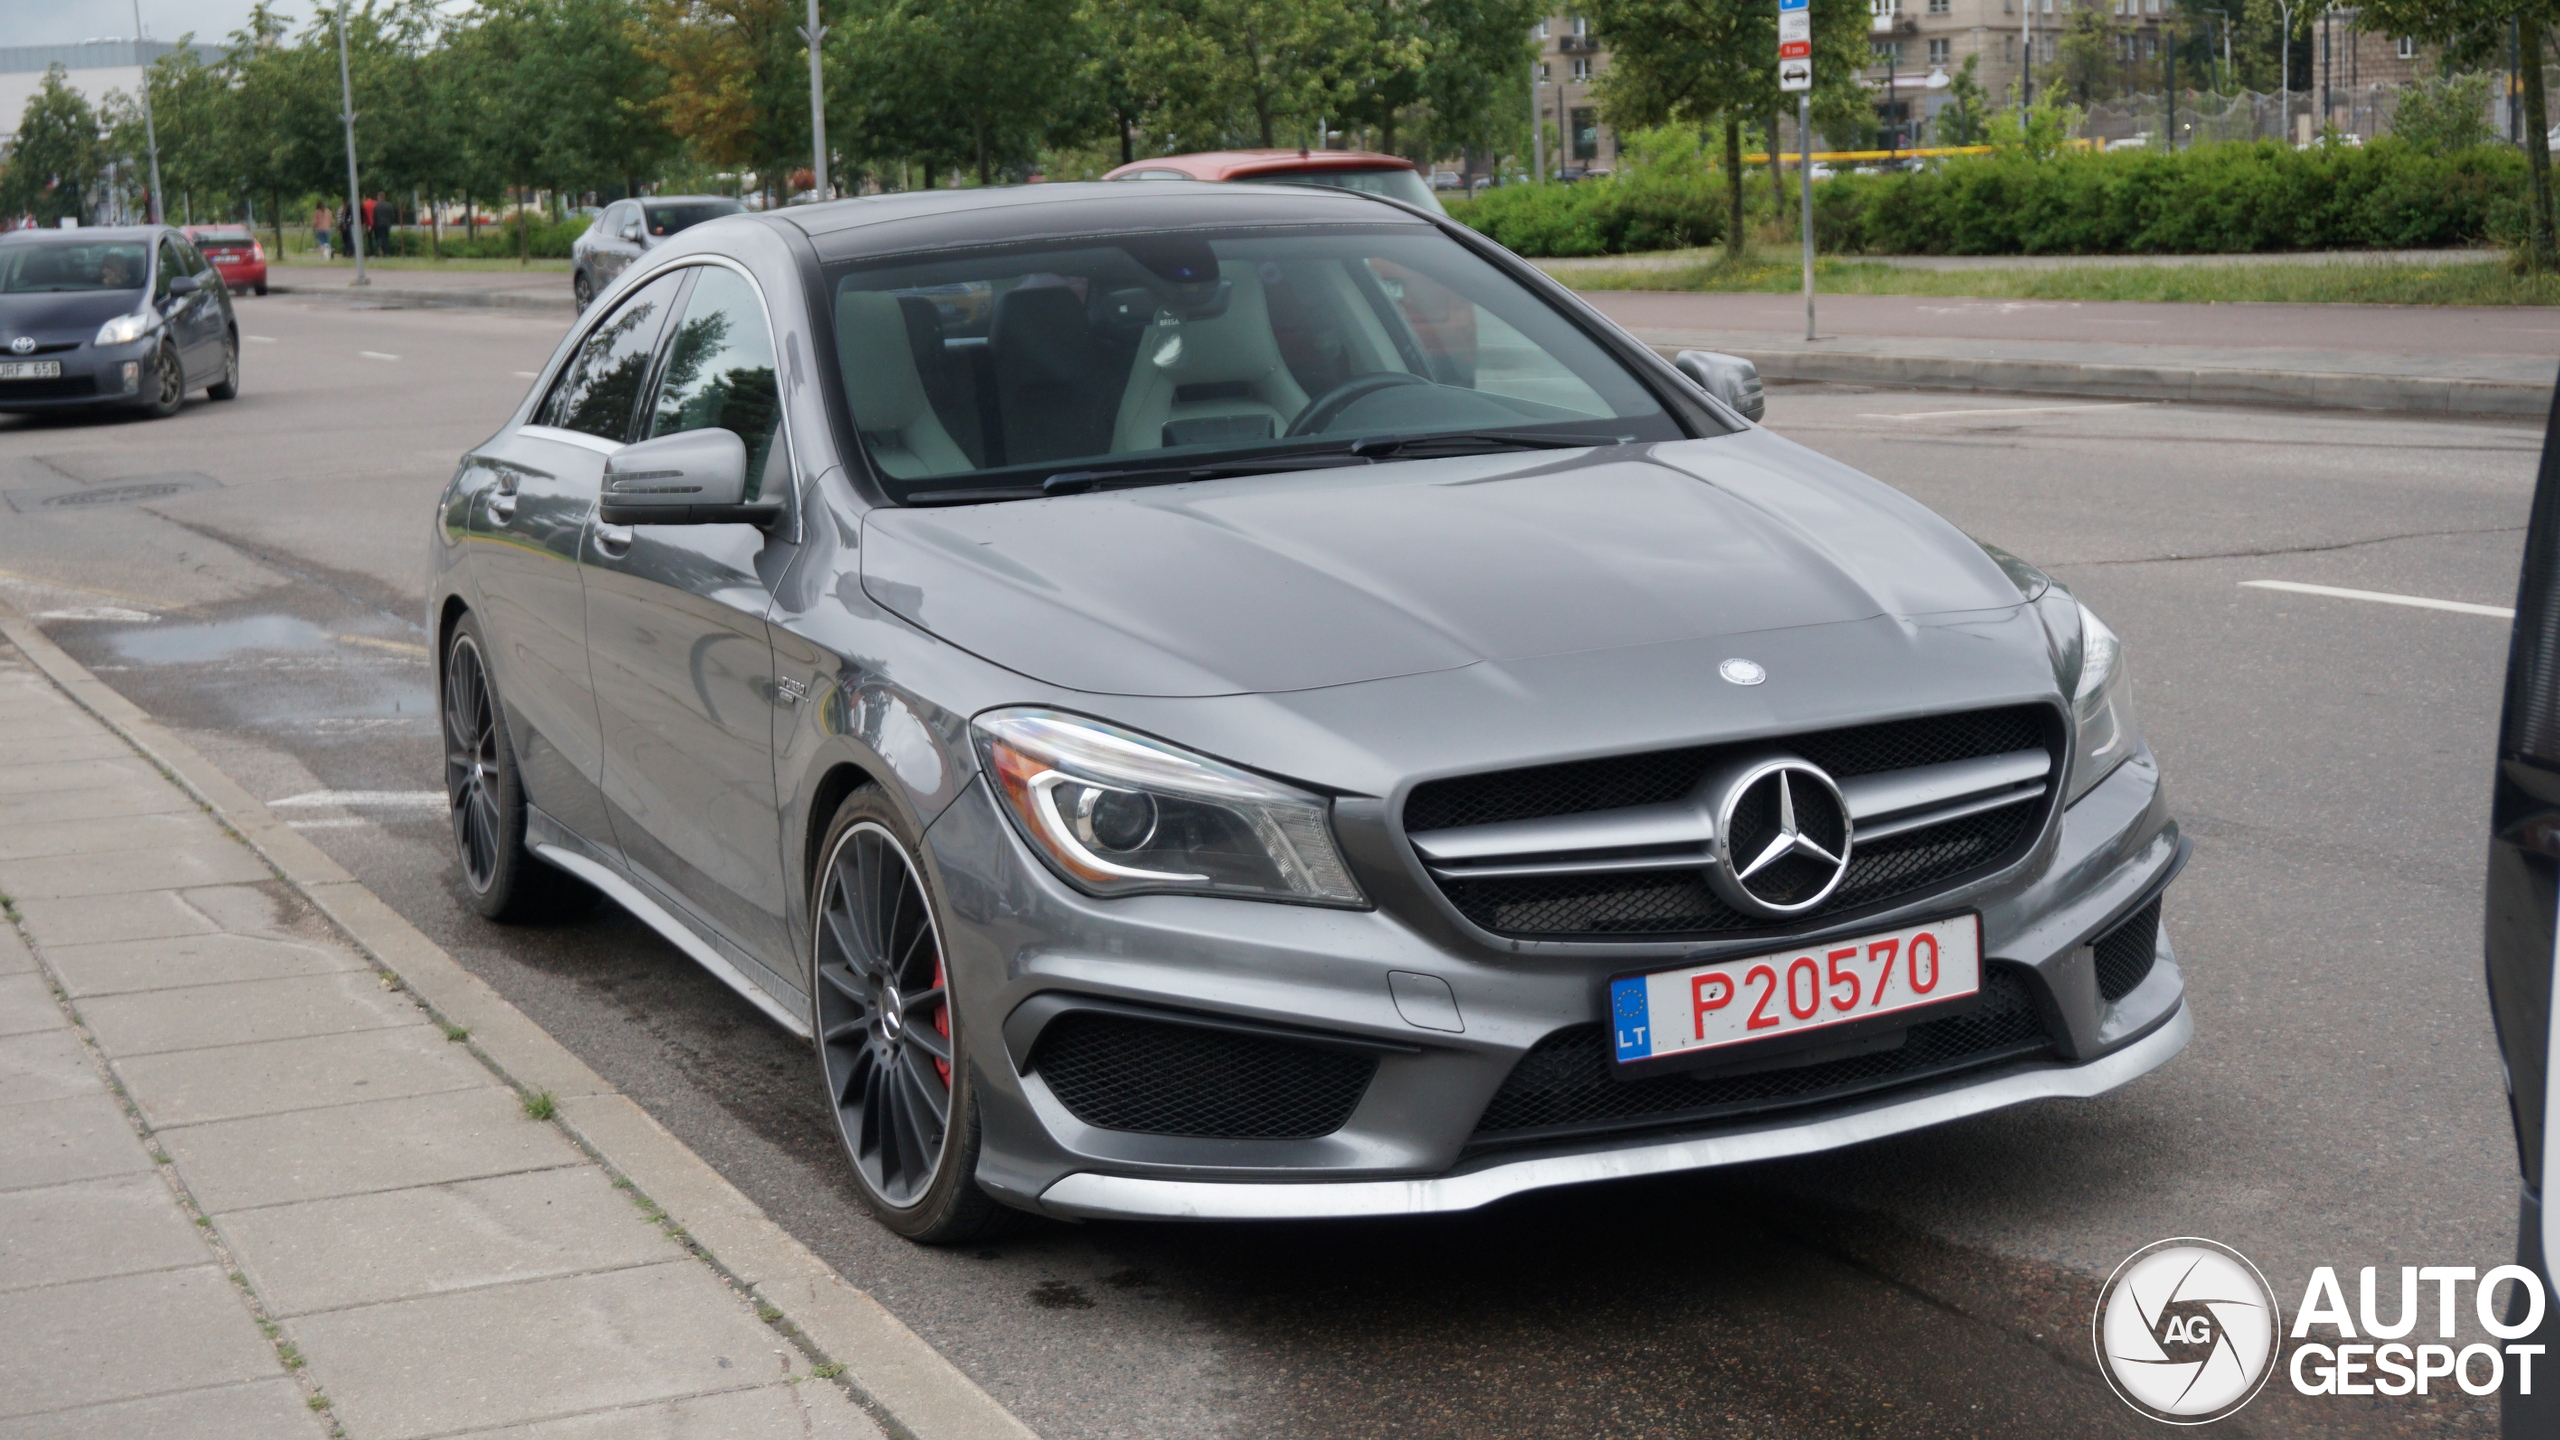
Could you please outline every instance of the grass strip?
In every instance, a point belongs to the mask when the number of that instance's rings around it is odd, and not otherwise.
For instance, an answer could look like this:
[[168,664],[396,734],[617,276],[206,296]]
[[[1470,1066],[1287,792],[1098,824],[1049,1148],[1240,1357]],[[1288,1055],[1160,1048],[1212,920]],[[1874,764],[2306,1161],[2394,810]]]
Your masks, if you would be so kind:
[[[1817,259],[1816,288],[1820,293],[1968,297],[2078,301],[2337,303],[2457,306],[2560,306],[2560,274],[2517,274],[2498,263],[2416,264],[2399,263],[2112,266],[1922,270],[1848,259]],[[1558,277],[1574,289],[1762,293],[1791,293],[1801,288],[1801,261],[1793,258],[1718,260],[1667,268],[1576,269]]]

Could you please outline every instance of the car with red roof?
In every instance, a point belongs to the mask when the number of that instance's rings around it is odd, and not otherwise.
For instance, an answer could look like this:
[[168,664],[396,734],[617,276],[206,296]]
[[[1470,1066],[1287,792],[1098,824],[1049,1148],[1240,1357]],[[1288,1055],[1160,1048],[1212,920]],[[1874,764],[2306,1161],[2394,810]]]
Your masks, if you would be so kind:
[[1393,155],[1359,151],[1259,149],[1154,157],[1118,167],[1104,175],[1105,180],[1200,180],[1222,182],[1281,183],[1328,187],[1384,196],[1436,213],[1444,213],[1427,180],[1409,160]]

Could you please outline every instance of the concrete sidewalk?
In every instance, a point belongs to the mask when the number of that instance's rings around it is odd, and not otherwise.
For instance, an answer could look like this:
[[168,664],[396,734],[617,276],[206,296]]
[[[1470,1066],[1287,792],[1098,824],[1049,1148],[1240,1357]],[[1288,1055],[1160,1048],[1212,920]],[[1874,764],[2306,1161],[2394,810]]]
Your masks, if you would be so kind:
[[416,308],[493,308],[568,316],[576,313],[570,274],[566,269],[450,270],[369,268],[367,287],[353,287],[353,266],[269,266],[269,290],[277,294]]
[[10,614],[0,616],[0,962],[0,1334],[0,1437],[541,1437],[882,1436],[1030,1440],[1027,1431],[878,1307],[795,1245],[702,1162],[372,898],[203,763]]

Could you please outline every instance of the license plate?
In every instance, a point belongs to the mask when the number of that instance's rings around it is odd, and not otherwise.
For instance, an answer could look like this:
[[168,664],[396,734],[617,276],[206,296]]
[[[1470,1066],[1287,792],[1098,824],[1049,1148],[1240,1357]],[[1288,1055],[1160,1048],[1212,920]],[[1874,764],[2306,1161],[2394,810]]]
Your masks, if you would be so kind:
[[0,380],[58,379],[61,374],[61,362],[57,360],[38,361],[0,361]]
[[1610,987],[1616,1061],[1628,1063],[1696,1055],[1740,1044],[1837,1027],[1970,997],[1981,990],[1980,917],[1968,915],[1796,949],[1613,980]]

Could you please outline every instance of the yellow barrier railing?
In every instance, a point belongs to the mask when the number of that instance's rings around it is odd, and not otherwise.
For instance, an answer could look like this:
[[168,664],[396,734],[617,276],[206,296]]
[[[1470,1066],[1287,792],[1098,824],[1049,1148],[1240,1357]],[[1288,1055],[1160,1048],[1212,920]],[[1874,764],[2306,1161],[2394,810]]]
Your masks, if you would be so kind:
[[[1856,162],[1902,158],[1924,158],[1940,156],[1985,154],[1992,153],[1994,146],[1974,146],[1913,148],[1893,150],[1815,151],[1811,157],[1815,163]],[[1769,158],[1766,152],[1743,154],[1742,159],[1745,164],[1766,164]],[[1778,158],[1783,162],[1794,162],[1801,158],[1797,152],[1785,151]]]

